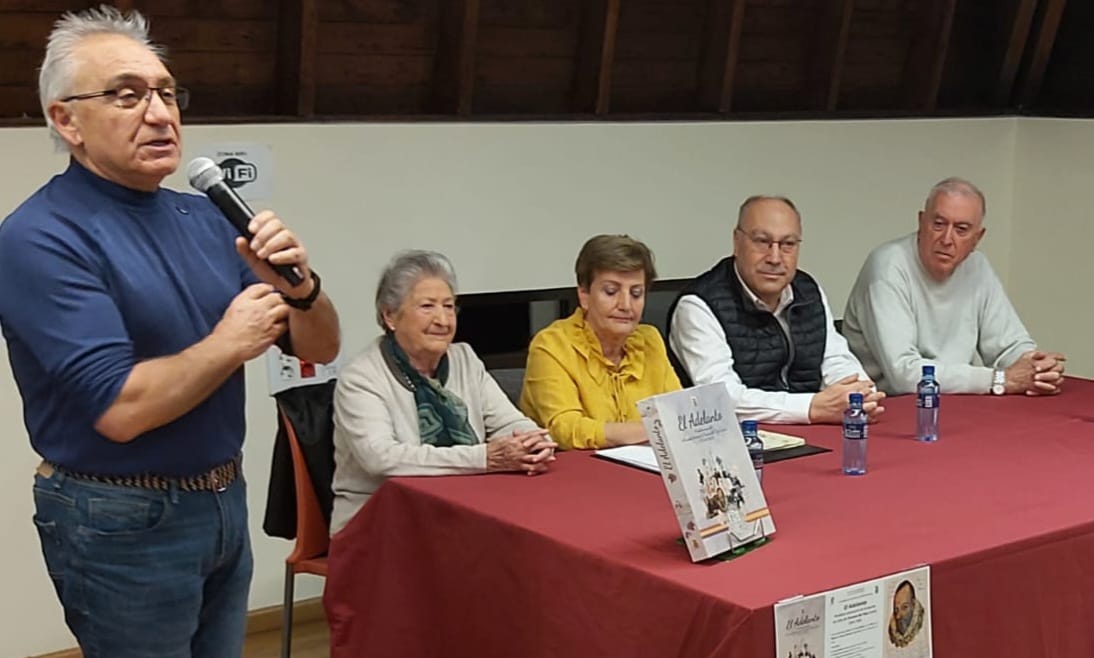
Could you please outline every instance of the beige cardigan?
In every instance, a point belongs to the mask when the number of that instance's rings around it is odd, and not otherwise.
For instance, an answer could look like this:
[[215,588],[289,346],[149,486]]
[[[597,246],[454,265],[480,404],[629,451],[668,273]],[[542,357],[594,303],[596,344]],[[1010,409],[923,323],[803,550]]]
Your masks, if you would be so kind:
[[480,442],[475,445],[440,447],[421,444],[417,414],[412,391],[397,377],[382,355],[379,338],[341,370],[334,396],[334,446],[335,468],[332,486],[334,495],[331,534],[340,530],[367,501],[370,496],[388,476],[421,476],[484,473],[486,469],[486,445],[481,441],[513,433],[514,429],[531,430],[537,426],[517,410],[484,367],[469,345],[457,342],[448,348],[449,375],[446,387],[467,404],[469,421]]

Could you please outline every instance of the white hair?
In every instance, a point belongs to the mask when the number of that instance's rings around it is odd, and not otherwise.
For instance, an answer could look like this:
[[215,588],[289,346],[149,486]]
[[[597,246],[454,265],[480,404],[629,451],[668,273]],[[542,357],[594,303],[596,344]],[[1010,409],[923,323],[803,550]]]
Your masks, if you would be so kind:
[[961,196],[969,198],[976,198],[980,201],[981,207],[981,220],[986,216],[986,200],[984,195],[980,189],[970,181],[957,177],[949,177],[935,184],[931,189],[926,200],[924,208],[929,208],[936,197],[941,194]]
[[394,313],[401,307],[416,284],[424,278],[439,278],[446,282],[453,294],[456,294],[457,282],[454,269],[448,258],[439,252],[420,250],[407,250],[397,254],[385,268],[378,284],[376,295],[376,319],[381,328],[387,331],[383,316],[385,312]]
[[57,131],[49,115],[48,109],[50,104],[73,93],[72,87],[76,71],[74,52],[81,41],[90,36],[103,34],[127,37],[146,47],[161,59],[165,57],[164,48],[151,42],[146,18],[135,10],[124,14],[115,7],[104,4],[97,7],[78,12],[66,12],[56,23],[48,38],[46,51],[39,73],[39,94],[41,107],[57,150],[64,150],[68,147]]

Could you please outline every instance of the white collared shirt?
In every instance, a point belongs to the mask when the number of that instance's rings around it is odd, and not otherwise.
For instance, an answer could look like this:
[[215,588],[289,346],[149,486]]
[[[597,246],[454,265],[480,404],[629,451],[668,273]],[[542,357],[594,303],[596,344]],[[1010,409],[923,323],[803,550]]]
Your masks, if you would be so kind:
[[[736,406],[736,412],[740,420],[756,420],[761,422],[799,424],[809,423],[809,410],[814,393],[794,393],[782,391],[769,391],[746,387],[734,368],[732,351],[720,322],[706,303],[697,295],[684,295],[679,301],[673,314],[669,342],[671,348],[695,384],[725,383]],[[834,320],[825,293],[818,286],[825,315],[827,330],[824,355],[821,365],[822,386],[826,387],[852,374],[857,374],[861,380],[868,378],[860,363],[849,350],[846,340],[834,329]],[[773,314],[787,337],[791,352],[783,371],[793,359],[793,344],[790,338],[787,310],[794,298],[789,284],[781,294],[779,302]],[[748,298],[762,311],[772,311],[740,280]]]

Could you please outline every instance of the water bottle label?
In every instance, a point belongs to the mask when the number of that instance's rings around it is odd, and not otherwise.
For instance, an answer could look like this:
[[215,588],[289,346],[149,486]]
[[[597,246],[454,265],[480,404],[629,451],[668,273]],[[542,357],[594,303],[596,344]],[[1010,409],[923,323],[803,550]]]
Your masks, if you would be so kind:
[[936,394],[922,394],[918,396],[917,403],[917,408],[924,408],[928,409],[939,408],[940,404],[940,396]]
[[864,424],[855,424],[853,425],[844,425],[843,436],[846,439],[868,439],[868,426]]

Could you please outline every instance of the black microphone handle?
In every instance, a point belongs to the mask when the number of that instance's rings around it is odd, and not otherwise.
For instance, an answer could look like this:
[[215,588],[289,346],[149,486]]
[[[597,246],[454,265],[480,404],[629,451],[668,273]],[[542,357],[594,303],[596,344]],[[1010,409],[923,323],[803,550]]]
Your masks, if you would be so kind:
[[[219,182],[210,186],[206,191],[207,195],[242,236],[249,241],[254,238],[248,228],[250,221],[254,217],[254,213],[240,197],[225,182]],[[271,263],[267,260],[267,264],[278,274],[294,287],[300,285],[304,280],[300,272],[293,265],[275,264]]]

